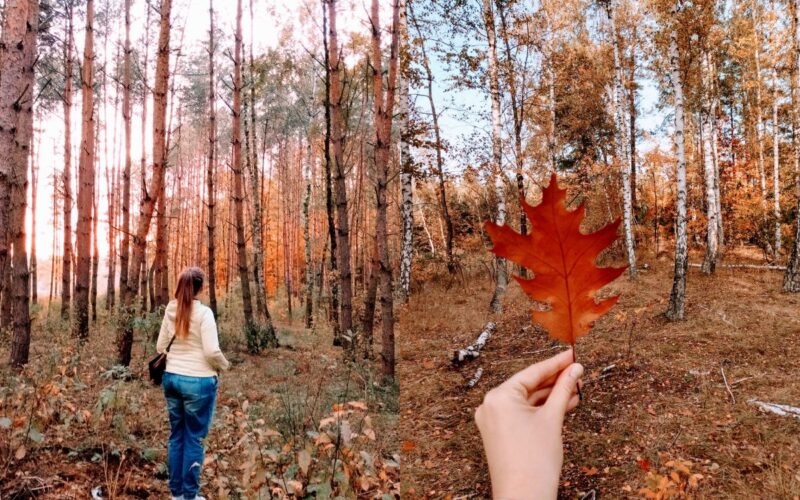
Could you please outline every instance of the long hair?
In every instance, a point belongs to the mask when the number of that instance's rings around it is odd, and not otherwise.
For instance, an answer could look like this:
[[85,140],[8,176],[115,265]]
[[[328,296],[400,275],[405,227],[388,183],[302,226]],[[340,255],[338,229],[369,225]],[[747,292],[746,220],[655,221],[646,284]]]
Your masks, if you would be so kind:
[[175,329],[175,334],[178,339],[187,339],[189,332],[189,325],[193,301],[195,297],[202,288],[205,276],[202,270],[197,267],[190,267],[183,270],[179,277],[175,294],[175,298],[177,301],[177,311]]

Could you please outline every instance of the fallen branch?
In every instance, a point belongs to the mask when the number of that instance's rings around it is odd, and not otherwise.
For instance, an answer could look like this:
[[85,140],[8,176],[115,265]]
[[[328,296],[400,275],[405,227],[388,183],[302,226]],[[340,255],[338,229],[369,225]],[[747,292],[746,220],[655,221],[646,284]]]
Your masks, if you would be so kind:
[[483,373],[483,368],[479,367],[472,378],[471,378],[467,384],[467,388],[473,388],[478,382],[481,378]]
[[773,413],[780,416],[787,416],[800,419],[800,407],[795,407],[787,405],[765,402],[754,399],[750,399],[748,402],[756,405],[763,411]]
[[478,337],[474,344],[471,345],[464,349],[460,349],[453,352],[452,363],[455,367],[466,361],[476,358],[480,355],[480,351],[485,345],[496,327],[496,322],[490,322],[485,325],[483,330]]
[[728,383],[727,378],[724,371],[724,367],[721,366],[721,372],[724,384],[732,400],[732,404],[736,404],[736,400],[734,394],[733,394],[730,386]]
[[[763,265],[747,264],[717,264],[716,267],[729,268],[733,269],[740,268],[747,269],[770,270],[778,270],[785,271],[787,266],[774,265],[768,264]],[[701,264],[691,263],[687,265],[690,267],[701,268],[702,266]]]

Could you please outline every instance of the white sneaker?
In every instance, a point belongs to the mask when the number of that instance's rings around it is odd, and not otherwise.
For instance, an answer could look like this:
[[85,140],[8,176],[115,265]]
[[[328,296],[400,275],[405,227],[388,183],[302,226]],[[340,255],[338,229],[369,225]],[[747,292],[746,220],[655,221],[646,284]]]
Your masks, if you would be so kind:
[[182,495],[180,496],[171,496],[171,499],[174,500],[185,500],[183,496]]

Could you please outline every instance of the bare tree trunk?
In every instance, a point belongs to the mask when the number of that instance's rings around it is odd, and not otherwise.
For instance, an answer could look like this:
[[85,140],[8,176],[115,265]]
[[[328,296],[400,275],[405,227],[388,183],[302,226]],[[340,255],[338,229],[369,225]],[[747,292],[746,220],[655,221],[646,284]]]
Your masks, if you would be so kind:
[[36,244],[36,218],[37,202],[38,180],[38,172],[39,168],[36,148],[35,147],[35,130],[32,124],[31,128],[30,151],[30,166],[31,208],[31,224],[30,247],[30,294],[32,304],[38,304],[38,281],[37,270],[38,266]]
[[337,219],[337,263],[340,297],[341,301],[339,322],[340,336],[334,338],[334,345],[342,345],[346,343],[343,336],[352,337],[352,285],[347,191],[346,184],[346,170],[344,154],[345,127],[342,106],[343,91],[340,62],[337,28],[336,23],[336,10],[337,0],[327,0],[329,26],[328,30],[329,42],[329,76],[330,80],[329,97],[331,117],[331,141],[333,152],[335,198]]
[[[675,111],[675,139],[677,155],[676,178],[676,243],[675,260],[673,281],[668,308],[665,314],[667,318],[674,321],[683,319],[685,298],[686,278],[688,263],[687,247],[686,182],[685,131],[685,126],[683,92],[680,69],[680,54],[678,50],[677,28],[673,27],[670,34],[669,56],[670,60],[670,79],[673,90]],[[672,10],[673,19],[677,14],[680,7],[677,0]]]
[[709,54],[705,52],[701,65],[705,90],[703,90],[700,131],[703,144],[703,159],[706,197],[707,225],[706,251],[702,269],[704,273],[711,274],[715,272],[718,250],[718,223],[717,219],[716,180],[713,158],[712,134],[713,130],[711,117],[715,114],[714,101],[709,94],[712,76],[709,61]]
[[774,250],[776,257],[780,254],[782,246],[781,223],[780,192],[780,181],[779,140],[778,108],[779,110],[778,95],[777,68],[773,66],[772,76],[773,98],[773,200],[774,234]]
[[[499,225],[505,225],[506,209],[502,164],[501,121],[500,109],[501,105],[501,96],[499,88],[499,80],[497,62],[495,23],[492,4],[491,0],[483,0],[483,14],[488,43],[489,75],[490,96],[492,111],[492,172],[494,179],[497,208],[495,223]],[[489,306],[493,312],[498,313],[503,311],[501,299],[506,291],[508,281],[506,260],[496,256],[495,260],[496,270],[496,277],[495,290]]]
[[398,69],[400,24],[399,19],[400,5],[404,0],[396,0],[393,5],[392,31],[387,82],[384,92],[381,50],[381,28],[379,14],[379,0],[372,0],[372,54],[375,126],[376,133],[375,154],[375,161],[377,192],[377,210],[375,224],[376,244],[379,263],[379,277],[381,312],[382,340],[381,358],[383,375],[388,379],[394,379],[395,371],[395,350],[392,271],[389,256],[387,222],[387,187],[389,176],[389,169],[393,113]]
[[307,136],[306,145],[306,158],[303,176],[305,181],[305,192],[303,202],[302,216],[305,257],[304,273],[305,287],[305,328],[311,328],[313,320],[313,269],[310,226],[310,221],[309,208],[311,200],[312,191],[311,186],[311,165],[312,159],[311,142],[311,138]]
[[623,207],[623,228],[628,264],[629,278],[634,279],[637,274],[635,247],[633,228],[632,187],[630,178],[631,160],[628,156],[628,152],[625,137],[625,123],[623,109],[622,76],[619,41],[616,24],[616,12],[610,1],[606,5],[608,17],[611,23],[611,33],[614,61],[613,86],[613,104],[615,119],[616,139],[615,137],[616,160],[621,172]]
[[793,67],[794,71],[792,75],[793,100],[792,104],[793,128],[793,143],[795,167],[795,186],[797,197],[797,204],[795,226],[795,235],[794,244],[783,279],[783,290],[789,292],[800,293],[800,138],[798,134],[798,118],[800,118],[800,110],[798,104],[798,91],[800,91],[800,0],[792,0],[793,10],[792,38],[793,48]]
[[[414,225],[413,212],[413,159],[410,153],[408,133],[409,107],[410,103],[408,78],[406,78],[408,57],[401,57],[401,76],[399,80],[400,132],[399,150],[400,154],[401,213],[402,227],[401,232],[402,236],[399,281],[399,300],[402,304],[410,298],[413,255],[413,229]],[[406,15],[406,8],[400,11],[401,38],[402,42],[401,47],[406,47],[408,42],[408,35]],[[412,9],[408,5],[408,10]]]
[[412,20],[419,34],[422,63],[426,73],[426,79],[427,95],[430,107],[435,141],[436,157],[437,195],[440,207],[441,215],[445,222],[446,234],[444,241],[448,272],[452,274],[456,272],[456,267],[453,255],[453,243],[454,231],[452,221],[448,210],[444,172],[444,161],[442,155],[443,146],[440,133],[439,118],[433,95],[433,86],[434,78],[429,62],[423,38],[412,8],[408,7]]
[[125,0],[125,29],[124,56],[122,81],[123,91],[123,104],[122,110],[124,125],[125,147],[125,155],[123,177],[123,195],[121,208],[122,214],[122,237],[120,245],[120,278],[119,282],[120,296],[120,303],[125,303],[129,279],[136,279],[134,275],[129,276],[130,226],[131,169],[132,165],[131,150],[131,84],[131,68],[132,48],[130,42],[130,28],[131,20],[130,16],[131,0]]
[[636,91],[637,87],[636,78],[636,71],[637,65],[636,50],[638,42],[637,35],[637,25],[632,26],[632,37],[630,43],[631,53],[629,66],[630,71],[628,79],[628,102],[629,128],[630,174],[630,185],[632,214],[635,220],[637,205],[637,173],[636,140],[637,131],[636,124],[637,113],[636,102]]
[[[13,335],[10,352],[10,362],[13,367],[20,368],[28,362],[31,330],[29,308],[30,287],[25,222],[27,207],[28,160],[33,132],[34,66],[36,62],[39,9],[38,0],[7,0],[5,4],[3,28],[0,46],[0,159],[0,209],[0,226],[3,232],[0,237],[0,275],[10,276],[3,294],[5,302],[11,292],[10,300],[13,317],[6,317],[4,322],[12,324]],[[11,270],[6,265],[9,241],[13,252]]]
[[[139,292],[140,281],[130,278],[142,272],[142,278],[146,283],[146,242],[156,201],[150,194],[161,192],[165,176],[165,157],[167,94],[169,77],[170,23],[172,0],[161,0],[160,16],[161,14],[155,80],[153,91],[153,173],[150,188],[144,190],[140,204],[140,215],[133,241],[133,248],[125,304],[126,318],[122,323],[121,334],[118,340],[119,363],[127,366],[130,362],[132,341],[132,302]],[[142,290],[142,295],[146,297],[146,290]]]
[[72,285],[72,261],[73,257],[72,236],[72,165],[71,116],[73,89],[73,58],[72,54],[74,41],[73,30],[73,13],[71,4],[66,2],[66,42],[64,48],[64,59],[65,81],[63,100],[64,124],[65,128],[64,135],[64,150],[63,191],[63,239],[61,313],[62,318],[68,320],[70,316]]
[[243,310],[246,323],[251,324],[253,320],[252,301],[248,269],[244,229],[244,210],[243,203],[244,199],[241,133],[241,111],[242,105],[241,101],[242,79],[241,69],[242,61],[242,28],[241,23],[242,11],[241,0],[237,0],[236,23],[234,54],[233,98],[232,117],[232,140],[234,184],[234,190],[233,197],[235,204],[236,232],[236,240],[238,268],[241,285],[241,291],[243,302]]
[[209,110],[208,135],[207,184],[207,196],[208,218],[207,224],[208,280],[209,297],[210,307],[216,319],[217,316],[216,277],[216,254],[215,237],[216,221],[215,217],[216,197],[214,181],[216,166],[216,137],[217,133],[216,116],[216,90],[214,57],[216,48],[213,0],[209,0],[209,16],[210,20],[209,35],[209,89],[208,106]]
[[91,286],[90,291],[91,317],[92,323],[96,323],[97,315],[98,276],[99,264],[99,259],[98,236],[97,238],[99,217],[98,214],[98,202],[97,198],[99,190],[97,184],[98,175],[95,175],[95,189],[94,198],[92,204],[92,248],[91,271]]
[[758,19],[758,13],[754,7],[752,13],[754,36],[754,55],[756,71],[756,129],[758,153],[757,161],[762,198],[761,203],[764,217],[766,218],[767,214],[767,196],[766,178],[764,156],[764,126],[762,113],[761,82],[760,45],[761,44],[762,36]]
[[77,260],[75,294],[75,320],[73,332],[77,338],[86,339],[89,333],[89,302],[91,263],[91,244],[95,175],[95,127],[93,86],[94,82],[94,0],[87,0],[85,36],[82,70],[82,112],[81,147],[79,161],[77,205],[78,217],[76,242]]
[[323,26],[322,31],[325,68],[325,141],[324,145],[325,173],[326,205],[327,225],[330,244],[330,264],[331,272],[329,280],[331,290],[329,315],[333,328],[333,345],[341,345],[341,336],[339,308],[339,289],[337,260],[338,256],[336,230],[334,219],[334,200],[332,182],[332,161],[331,154],[332,132],[331,78],[332,68],[330,62],[330,53],[328,41],[328,9],[326,5],[327,0],[322,0]]

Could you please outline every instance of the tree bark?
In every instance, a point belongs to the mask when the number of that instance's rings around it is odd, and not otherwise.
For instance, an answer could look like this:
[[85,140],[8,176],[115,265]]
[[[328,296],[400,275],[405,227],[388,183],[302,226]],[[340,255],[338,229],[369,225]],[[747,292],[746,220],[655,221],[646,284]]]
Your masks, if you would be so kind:
[[712,134],[713,136],[712,117],[715,113],[714,101],[709,94],[712,75],[708,58],[709,54],[705,53],[701,64],[704,86],[702,101],[700,132],[703,144],[703,157],[705,188],[705,196],[707,216],[706,251],[702,271],[707,274],[711,274],[715,272],[718,250],[718,223],[717,219],[716,178],[713,157]]
[[381,41],[382,35],[379,14],[379,0],[372,0],[372,53],[375,126],[376,141],[374,150],[377,188],[376,194],[377,210],[375,222],[376,248],[379,260],[379,281],[381,310],[382,344],[381,357],[383,374],[385,378],[393,380],[395,375],[395,348],[392,274],[389,253],[387,222],[387,187],[389,176],[389,169],[393,113],[398,69],[400,24],[399,19],[400,5],[405,0],[395,0],[392,11],[391,40],[386,89],[384,90],[381,50]]
[[[686,199],[685,121],[684,113],[683,86],[681,77],[680,54],[678,49],[677,28],[673,26],[670,36],[669,54],[670,62],[670,80],[673,88],[675,112],[675,139],[677,156],[676,175],[676,248],[673,281],[668,308],[665,314],[667,318],[674,321],[683,319],[688,261]],[[671,12],[673,19],[677,14],[679,9],[677,1]]]
[[615,133],[616,158],[621,174],[623,209],[623,230],[628,263],[628,272],[631,279],[636,278],[637,272],[633,226],[632,189],[630,175],[632,162],[628,156],[628,152],[625,135],[625,124],[623,108],[622,77],[621,60],[619,38],[616,25],[616,12],[610,1],[606,4],[608,18],[611,24],[611,34],[613,49],[614,66],[613,77],[613,103],[616,135]]
[[[31,330],[29,308],[30,287],[25,222],[27,208],[28,164],[33,127],[34,86],[35,82],[34,67],[36,62],[39,9],[39,2],[35,0],[7,0],[5,4],[4,19],[0,49],[0,159],[0,207],[0,274],[10,277],[6,284],[10,288],[3,290],[4,300],[10,302],[12,317],[6,317],[4,322],[12,325],[12,337],[10,353],[10,364],[18,369],[28,362]],[[9,242],[13,254],[11,269],[7,268],[8,248]]]
[[[798,118],[800,118],[800,109],[798,109],[798,97],[797,93],[800,88],[800,0],[792,0],[793,12],[792,38],[793,48],[793,90],[793,122],[794,127],[793,142],[795,165],[795,183],[796,193],[800,194],[800,137],[798,137]],[[797,201],[794,244],[783,279],[783,291],[796,293],[800,291],[800,196],[797,196]]]
[[38,174],[39,168],[37,154],[35,147],[35,130],[32,124],[31,128],[30,151],[30,166],[31,208],[31,223],[30,246],[30,295],[32,304],[38,304],[38,281],[37,270],[38,266],[36,244],[36,216],[37,206]]
[[778,112],[779,107],[778,98],[778,85],[777,68],[773,66],[772,76],[773,98],[773,183],[773,204],[774,230],[774,250],[776,257],[780,254],[782,246],[781,223],[780,192],[780,180],[779,135]]
[[448,272],[452,274],[456,272],[456,267],[453,255],[453,242],[454,232],[452,220],[449,214],[444,173],[444,161],[442,155],[443,146],[440,132],[439,117],[433,95],[433,85],[434,79],[421,32],[412,8],[409,5],[409,11],[418,33],[420,41],[419,45],[422,57],[422,64],[426,74],[426,81],[427,95],[430,107],[435,141],[436,158],[437,194],[442,218],[445,222],[446,234],[444,241]]
[[[122,324],[118,346],[119,362],[126,366],[130,363],[132,340],[132,305],[134,297],[138,296],[140,284],[137,279],[129,279],[141,272],[146,280],[146,243],[156,201],[150,193],[161,193],[165,175],[165,157],[167,93],[169,78],[170,23],[172,0],[161,0],[160,16],[161,14],[154,88],[153,87],[153,172],[150,188],[143,190],[140,206],[140,215],[133,241],[133,248],[125,304],[126,317]],[[146,289],[141,293],[146,296]]]
[[753,7],[752,14],[754,37],[754,56],[756,71],[756,129],[758,154],[757,161],[762,199],[761,200],[762,209],[764,219],[767,215],[767,192],[764,153],[764,126],[762,113],[761,80],[760,45],[762,36],[757,11]]
[[91,244],[95,175],[95,127],[93,86],[94,82],[94,0],[87,0],[86,9],[86,21],[81,83],[82,93],[82,113],[81,146],[79,158],[78,187],[77,200],[78,220],[76,230],[76,241],[77,261],[74,306],[75,322],[73,326],[73,334],[80,339],[86,339],[89,334],[89,301],[91,264],[92,258]]
[[334,345],[342,345],[346,343],[343,336],[352,337],[352,284],[350,254],[350,243],[345,161],[344,154],[345,128],[342,106],[343,92],[338,41],[336,8],[337,0],[327,0],[329,25],[328,30],[329,44],[328,51],[330,88],[329,96],[331,119],[331,143],[333,151],[334,181],[337,222],[337,262],[340,298],[339,337],[334,337]]
[[311,175],[312,152],[311,147],[311,138],[307,136],[306,145],[305,166],[303,175],[305,182],[305,192],[303,200],[302,214],[303,232],[305,256],[304,269],[305,291],[305,328],[311,328],[313,321],[313,265],[312,258],[310,218],[309,210],[310,206],[312,193],[311,184],[312,180]]
[[232,147],[234,182],[233,198],[235,206],[237,261],[240,280],[245,322],[249,324],[253,323],[253,312],[245,242],[244,225],[244,209],[243,204],[244,200],[241,131],[241,109],[242,73],[241,75],[242,58],[241,54],[242,48],[242,0],[237,0],[235,41],[234,52],[233,99],[232,116]]
[[[504,185],[504,174],[502,168],[501,117],[500,113],[501,101],[497,62],[495,22],[492,4],[492,0],[483,0],[483,19],[487,35],[488,44],[489,78],[490,95],[492,114],[492,169],[497,207],[495,223],[499,225],[505,225],[506,205]],[[490,303],[491,310],[496,313],[500,313],[503,309],[501,300],[506,291],[508,281],[506,261],[499,257],[495,257],[496,277],[495,290]]]
[[130,236],[131,227],[130,220],[131,174],[132,163],[131,150],[131,127],[132,123],[131,114],[131,69],[132,49],[130,41],[130,31],[131,19],[130,14],[131,0],[125,0],[124,8],[125,32],[123,71],[122,79],[123,95],[122,111],[124,124],[125,154],[123,174],[123,188],[121,209],[122,215],[122,238],[120,244],[120,277],[119,281],[120,303],[125,303],[129,279],[136,279],[135,275],[129,276]]
[[209,79],[208,102],[209,115],[208,126],[208,133],[207,182],[207,205],[208,209],[207,232],[207,253],[209,305],[216,319],[217,315],[216,274],[216,247],[215,242],[216,216],[215,212],[216,204],[215,180],[216,162],[216,138],[217,134],[216,113],[216,88],[214,59],[216,50],[213,0],[209,0]]
[[339,288],[337,262],[338,256],[336,230],[334,218],[334,199],[332,183],[332,169],[331,146],[332,141],[331,92],[331,77],[332,69],[330,63],[330,54],[328,40],[328,17],[326,5],[327,0],[322,0],[323,25],[322,29],[325,72],[325,96],[324,100],[325,116],[325,133],[324,150],[325,172],[326,208],[328,235],[330,244],[330,265],[331,271],[329,279],[330,287],[330,302],[329,315],[333,330],[334,345],[341,345],[341,337],[339,307]]
[[[401,75],[398,83],[399,87],[400,129],[399,151],[400,157],[401,209],[401,239],[401,248],[399,282],[399,301],[402,303],[407,301],[411,293],[411,284],[413,257],[413,159],[410,153],[408,130],[410,101],[408,80],[406,76],[409,64],[409,57],[401,57]],[[410,5],[405,9],[401,9],[400,16],[401,42],[401,50],[404,50],[408,43],[407,11],[412,10]]]
[[64,128],[64,167],[62,180],[63,184],[63,237],[61,315],[63,319],[68,320],[70,316],[72,285],[72,261],[73,257],[72,234],[72,162],[71,117],[73,90],[73,58],[72,54],[74,41],[73,24],[73,11],[70,3],[66,3],[66,42],[64,48],[64,66],[65,82],[63,98]]

